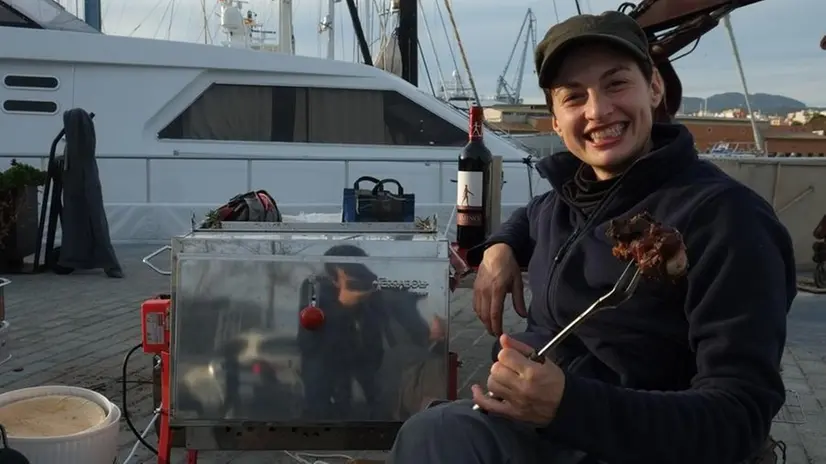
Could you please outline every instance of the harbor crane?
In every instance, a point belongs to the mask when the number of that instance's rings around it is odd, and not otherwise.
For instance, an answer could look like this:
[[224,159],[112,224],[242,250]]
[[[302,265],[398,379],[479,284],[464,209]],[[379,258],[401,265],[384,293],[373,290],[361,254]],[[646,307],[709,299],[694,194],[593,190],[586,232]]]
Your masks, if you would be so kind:
[[[521,91],[524,77],[526,62],[530,53],[535,49],[537,44],[536,31],[536,17],[530,8],[526,13],[506,65],[502,73],[497,79],[496,92],[494,98],[495,101],[507,104],[522,104]],[[515,53],[522,42],[522,51],[519,57],[514,77],[511,84],[507,79],[508,73],[513,62]]]

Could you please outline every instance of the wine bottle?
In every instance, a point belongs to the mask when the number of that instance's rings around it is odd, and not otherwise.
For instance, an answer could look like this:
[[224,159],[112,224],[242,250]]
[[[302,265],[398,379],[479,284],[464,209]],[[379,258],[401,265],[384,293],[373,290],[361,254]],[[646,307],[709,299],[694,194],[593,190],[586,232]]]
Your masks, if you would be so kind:
[[460,250],[467,250],[483,243],[486,238],[486,209],[490,196],[488,191],[490,187],[491,166],[493,158],[491,153],[484,143],[483,136],[483,109],[479,106],[473,105],[470,110],[469,127],[469,141],[459,154],[458,163],[457,188],[457,244]]

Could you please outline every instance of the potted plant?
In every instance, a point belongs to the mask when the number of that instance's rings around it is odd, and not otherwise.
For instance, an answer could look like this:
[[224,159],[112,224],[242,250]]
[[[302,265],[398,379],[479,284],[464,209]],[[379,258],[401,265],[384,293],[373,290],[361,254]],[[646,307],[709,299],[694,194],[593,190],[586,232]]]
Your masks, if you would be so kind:
[[38,187],[44,185],[46,178],[46,173],[30,165],[20,163],[13,159],[10,167],[0,173],[0,271],[12,272],[21,270],[25,257],[35,252],[38,222]]

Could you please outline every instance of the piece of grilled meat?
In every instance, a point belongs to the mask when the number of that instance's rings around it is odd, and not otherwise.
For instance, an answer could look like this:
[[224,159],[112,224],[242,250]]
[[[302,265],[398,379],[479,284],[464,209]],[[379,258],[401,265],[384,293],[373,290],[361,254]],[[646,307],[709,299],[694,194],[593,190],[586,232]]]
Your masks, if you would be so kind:
[[643,275],[650,278],[673,279],[681,277],[687,272],[688,264],[685,245],[679,232],[675,229],[659,223],[652,218],[646,211],[629,219],[618,219],[612,220],[607,231],[607,235],[612,241],[614,245],[612,251],[613,255],[623,261],[635,261]]

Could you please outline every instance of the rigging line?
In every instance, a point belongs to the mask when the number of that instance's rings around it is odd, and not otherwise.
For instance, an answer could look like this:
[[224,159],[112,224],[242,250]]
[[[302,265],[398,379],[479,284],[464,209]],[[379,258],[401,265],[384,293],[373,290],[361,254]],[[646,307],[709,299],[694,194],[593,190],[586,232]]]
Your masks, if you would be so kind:
[[[210,32],[210,44],[214,43],[215,41],[216,36],[219,32],[219,28],[215,27],[217,28],[213,28]],[[217,16],[218,2],[214,2],[214,4],[211,11],[210,16]]]
[[[426,14],[424,10],[422,0],[418,0],[419,7],[422,17],[423,24],[425,28],[425,31],[433,53],[435,60],[436,69],[438,73],[439,82],[444,82],[444,74],[430,29]],[[430,76],[427,77],[430,79]],[[432,82],[431,85],[432,88]]]
[[273,19],[274,15],[275,16],[274,12],[274,8],[273,3],[275,2],[270,2],[269,6],[265,9],[266,12],[261,22],[262,26],[262,28],[266,28],[268,24],[270,24]]
[[170,40],[172,26],[175,10],[175,0],[171,0],[170,4],[171,8],[168,26],[167,29],[166,40]]
[[208,26],[209,28],[208,19],[205,9],[205,0],[200,0],[204,8],[203,12],[202,25],[194,42],[200,42],[203,35],[204,44],[208,44],[208,35],[209,33]]
[[[378,38],[372,32],[371,37],[366,38],[370,41],[371,48],[375,46],[378,43],[380,46],[382,38],[381,35],[384,27],[382,22],[383,18],[380,8],[376,0],[371,0],[373,7],[374,13],[378,13],[378,17],[379,27],[380,33]],[[370,26],[371,32],[375,24],[374,16],[371,13],[370,18]]]
[[[207,13],[206,8],[206,0],[201,0],[200,3],[201,6],[202,20],[203,27],[202,31],[204,38],[204,44],[208,44],[208,36],[209,36],[208,32],[209,26]],[[200,37],[195,40],[199,41]]]
[[458,71],[459,68],[454,51],[453,46],[448,34],[447,30],[447,26],[445,22],[443,14],[438,1],[433,1],[438,14],[446,40],[446,44],[450,54],[454,69],[454,70]]
[[578,16],[582,14],[582,10],[580,5],[579,0],[574,0],[576,7]]
[[[344,24],[345,20],[342,15],[334,15],[339,23],[339,27],[341,47],[341,60],[344,60],[346,43],[345,38],[345,29]],[[353,43],[353,58],[357,57],[356,51],[357,39]],[[336,30],[335,31],[336,26],[334,23],[333,28],[334,28],[331,34],[335,34]],[[355,59],[353,61],[357,62]]]
[[[117,19],[114,23],[119,25],[122,23],[126,8],[125,4],[126,3],[122,4],[117,15]],[[109,23],[109,21],[105,21],[104,24]]]
[[454,16],[451,4],[451,0],[444,0],[445,7],[447,11],[449,20],[451,22],[459,51],[464,64],[470,86],[477,104],[481,106],[481,102],[469,64],[469,63]]
[[152,16],[160,5],[163,4],[163,0],[158,0],[155,4],[150,10],[148,14],[140,21],[139,21],[137,25],[127,36],[132,36],[135,32],[143,26],[144,22]]
[[316,55],[319,57],[322,57],[322,39],[324,36],[322,26],[325,20],[323,10],[323,1],[319,0],[317,2],[317,25],[318,31],[316,43],[317,43],[317,51]]
[[556,22],[557,23],[561,22],[560,21],[559,13],[558,9],[557,0],[553,0],[553,5]]
[[421,46],[421,42],[417,38],[419,53],[420,51],[420,56],[431,91],[432,95],[435,97],[437,96],[436,92],[431,76],[423,49]]
[[103,6],[103,10],[101,14],[101,18],[103,18],[108,15],[109,9],[111,5],[112,2],[111,1],[107,1]]
[[157,38],[160,30],[166,18],[166,17],[169,13],[171,3],[167,3],[167,7],[165,8],[163,13],[161,17],[158,22],[157,27],[152,37]]
[[[217,15],[217,9],[220,3],[215,2],[212,8],[208,14],[204,10],[204,23],[203,27],[195,41],[199,42],[201,38],[201,34],[205,35],[204,36],[204,44],[210,44],[214,43],[215,36],[218,32],[220,28],[217,28],[213,31],[210,30],[209,23],[209,18]],[[201,0],[204,5],[205,9],[205,0]]]
[[[388,23],[392,14],[387,10],[379,10],[379,35],[376,40],[377,40],[379,45],[379,49],[383,48],[386,41],[387,35]],[[375,8],[379,8],[377,4]]]

